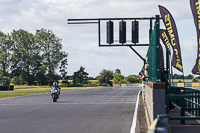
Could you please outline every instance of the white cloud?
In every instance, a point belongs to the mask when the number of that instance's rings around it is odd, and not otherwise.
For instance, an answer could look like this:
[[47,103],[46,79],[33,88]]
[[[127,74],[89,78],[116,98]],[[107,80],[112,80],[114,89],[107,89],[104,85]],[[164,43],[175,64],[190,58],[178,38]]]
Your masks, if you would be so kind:
[[[195,39],[190,39],[196,36],[196,33],[189,2],[188,0],[144,0],[140,1],[136,0],[67,0],[0,0],[0,23],[1,25],[0,30],[6,33],[10,33],[14,29],[23,29],[34,33],[36,29],[44,28],[51,30],[59,37],[63,39],[63,49],[69,53],[69,73],[72,74],[73,72],[78,70],[81,65],[84,66],[91,76],[97,76],[102,69],[109,69],[113,70],[119,67],[122,71],[122,74],[127,75],[134,73],[137,74],[143,64],[140,58],[128,47],[110,47],[112,48],[98,47],[98,42],[97,25],[67,25],[67,19],[72,18],[85,18],[124,17],[153,17],[159,13],[158,5],[161,5],[167,8],[171,13],[177,23],[181,46],[184,65],[184,70],[189,70],[185,74],[189,74],[196,58],[196,49],[197,45]],[[144,21],[140,21],[140,43],[148,43],[148,36],[149,22]],[[146,56],[147,49],[146,47],[134,47],[142,56]],[[115,39],[118,40],[118,31],[115,31]],[[105,25],[101,32],[105,34]],[[105,36],[102,35],[102,40],[105,40]]]

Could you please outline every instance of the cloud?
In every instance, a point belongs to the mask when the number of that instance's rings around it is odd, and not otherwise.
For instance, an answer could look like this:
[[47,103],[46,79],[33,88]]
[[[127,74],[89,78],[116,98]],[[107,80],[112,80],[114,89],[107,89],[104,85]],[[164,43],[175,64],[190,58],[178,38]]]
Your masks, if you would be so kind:
[[[122,70],[122,74],[126,75],[134,73],[137,74],[143,64],[140,58],[128,47],[98,47],[98,33],[96,24],[86,25],[67,25],[67,19],[72,18],[95,18],[118,17],[116,18],[125,17],[153,17],[159,14],[158,4],[167,8],[173,16],[176,22],[179,34],[184,65],[184,69],[189,71],[185,74],[190,73],[191,66],[193,65],[196,58],[196,50],[197,46],[195,38],[196,33],[189,2],[188,0],[141,0],[143,1],[134,0],[62,0],[0,0],[0,30],[6,33],[10,33],[14,29],[23,29],[33,33],[38,29],[44,28],[53,31],[58,37],[63,39],[63,50],[69,53],[69,73],[73,75],[73,72],[78,70],[82,64],[92,76],[97,76],[102,69],[113,69],[119,68]],[[148,43],[149,38],[148,34],[149,26],[149,22],[147,21],[140,20],[140,43]],[[144,58],[147,51],[147,47],[134,47]],[[105,43],[105,39],[106,35],[103,35],[106,31],[105,24],[106,21],[101,23],[102,27],[102,43]],[[118,40],[118,21],[115,21],[115,40]],[[127,38],[130,38],[130,34],[127,32]],[[130,25],[130,21],[126,23]],[[161,20],[161,27],[163,26]],[[128,32],[131,30],[127,28]]]

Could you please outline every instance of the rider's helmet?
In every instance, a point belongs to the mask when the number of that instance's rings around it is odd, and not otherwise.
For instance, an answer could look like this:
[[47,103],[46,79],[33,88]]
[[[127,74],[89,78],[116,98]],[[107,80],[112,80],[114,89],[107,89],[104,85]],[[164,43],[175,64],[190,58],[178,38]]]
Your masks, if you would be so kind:
[[54,81],[53,86],[57,86],[57,82],[55,82]]

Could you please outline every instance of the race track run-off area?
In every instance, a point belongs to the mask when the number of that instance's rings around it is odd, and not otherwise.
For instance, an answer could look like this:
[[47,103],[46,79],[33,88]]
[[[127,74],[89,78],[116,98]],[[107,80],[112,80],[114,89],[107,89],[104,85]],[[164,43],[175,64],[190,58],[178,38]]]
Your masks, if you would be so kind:
[[0,133],[130,133],[130,129],[131,129],[137,96],[140,89],[139,87],[130,88],[126,87],[121,88],[109,87],[99,87],[97,88],[90,88],[82,90],[65,91],[61,92],[61,96],[57,103],[53,103],[49,93],[17,97],[12,98],[0,99]]

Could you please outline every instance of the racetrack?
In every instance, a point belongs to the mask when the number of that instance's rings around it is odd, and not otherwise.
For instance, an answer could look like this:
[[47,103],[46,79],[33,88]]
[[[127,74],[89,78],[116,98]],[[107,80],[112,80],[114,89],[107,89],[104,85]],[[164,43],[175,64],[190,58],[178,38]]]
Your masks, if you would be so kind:
[[57,103],[53,103],[49,93],[10,98],[4,99],[0,99],[0,133],[80,133],[78,132],[85,133],[130,133],[135,106],[136,101],[139,88],[124,88],[100,87],[98,88],[92,88],[81,90],[66,91],[61,92],[61,96]]

